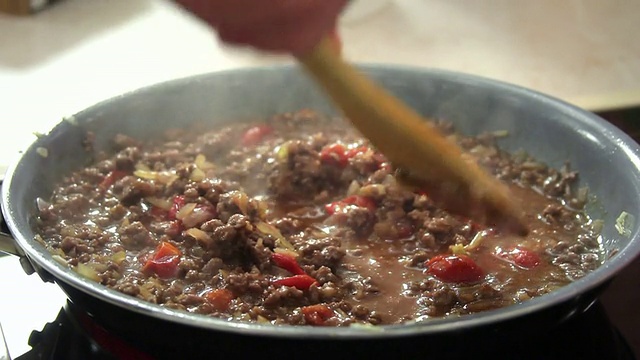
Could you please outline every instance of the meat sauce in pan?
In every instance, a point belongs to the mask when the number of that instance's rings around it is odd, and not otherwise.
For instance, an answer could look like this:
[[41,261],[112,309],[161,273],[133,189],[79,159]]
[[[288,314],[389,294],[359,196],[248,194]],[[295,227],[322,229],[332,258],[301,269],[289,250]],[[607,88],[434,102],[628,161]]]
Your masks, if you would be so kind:
[[231,124],[214,130],[201,127],[167,131],[164,138],[146,142],[120,134],[113,139],[114,153],[99,153],[94,164],[66,177],[55,189],[50,199],[39,199],[39,238],[56,260],[73,268],[80,274],[122,293],[170,308],[232,320],[263,323],[323,326],[347,326],[351,324],[392,324],[479,312],[516,304],[547,293],[581,277],[601,265],[601,249],[595,224],[581,211],[587,195],[583,189],[576,190],[577,173],[566,166],[556,171],[522,153],[509,154],[496,147],[496,138],[506,134],[485,134],[473,138],[456,134],[450,124],[441,121],[435,125],[461,145],[468,154],[511,187],[514,200],[524,205],[532,232],[524,239],[507,235],[436,208],[424,192],[397,184],[392,165],[342,119],[328,118],[308,110],[273,116],[264,122]]

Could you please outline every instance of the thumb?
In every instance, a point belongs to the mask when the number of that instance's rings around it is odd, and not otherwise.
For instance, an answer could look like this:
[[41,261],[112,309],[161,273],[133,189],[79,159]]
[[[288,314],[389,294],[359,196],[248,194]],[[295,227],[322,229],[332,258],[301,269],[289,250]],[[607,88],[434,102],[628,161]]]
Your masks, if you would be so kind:
[[333,28],[327,35],[334,47],[334,49],[338,55],[342,55],[342,41],[338,33],[337,28]]

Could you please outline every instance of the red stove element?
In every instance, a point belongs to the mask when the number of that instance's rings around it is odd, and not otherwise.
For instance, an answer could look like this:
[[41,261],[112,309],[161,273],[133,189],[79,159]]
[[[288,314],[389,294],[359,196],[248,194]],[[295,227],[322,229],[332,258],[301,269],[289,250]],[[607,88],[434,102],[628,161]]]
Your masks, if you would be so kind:
[[137,348],[132,344],[115,334],[108,331],[101,326],[88,314],[68,301],[54,321],[46,324],[42,331],[33,331],[29,339],[29,344],[32,350],[14,360],[55,360],[59,359],[70,360],[90,360],[94,359],[105,360],[154,360],[154,357]]

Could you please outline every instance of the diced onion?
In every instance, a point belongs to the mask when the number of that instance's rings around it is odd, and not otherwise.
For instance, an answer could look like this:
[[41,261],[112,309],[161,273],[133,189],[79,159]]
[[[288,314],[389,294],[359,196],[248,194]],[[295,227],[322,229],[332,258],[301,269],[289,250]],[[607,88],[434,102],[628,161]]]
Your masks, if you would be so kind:
[[205,222],[212,219],[214,216],[216,214],[209,209],[205,207],[195,207],[191,212],[181,219],[183,224],[187,228],[191,228],[197,225]]
[[507,137],[509,135],[509,131],[507,130],[497,130],[492,133],[493,136],[496,137],[500,138],[501,137]]
[[40,234],[36,234],[33,239],[37,242],[43,245],[45,245],[45,241],[44,240]]
[[582,204],[586,203],[588,196],[589,191],[588,187],[582,187],[578,189],[576,196],[576,200]]
[[265,234],[270,235],[276,238],[276,245],[280,245],[280,246],[295,252],[295,249],[291,243],[287,241],[277,228],[267,223],[261,221],[256,224],[256,228],[261,232]]
[[489,147],[482,145],[478,145],[474,147],[473,147],[469,152],[478,156],[479,157],[488,157],[493,156],[497,154],[497,149],[494,147]]
[[156,180],[158,175],[158,173],[154,171],[142,170],[135,170],[134,173],[134,175],[140,178],[141,178],[149,180]]
[[601,233],[604,226],[604,221],[600,219],[596,219],[598,220],[594,220],[591,225],[591,228],[594,233],[599,234]]
[[386,188],[384,185],[380,184],[369,184],[371,185],[362,186],[358,192],[358,194],[363,196],[370,197],[382,196],[386,194]]
[[148,180],[156,180],[167,185],[178,179],[178,175],[174,173],[170,172],[159,172],[143,170],[135,170],[134,175],[140,178]]
[[81,231],[80,229],[79,229],[75,226],[74,226],[69,225],[62,228],[61,227],[60,234],[64,237],[77,237]]
[[69,123],[70,124],[74,125],[78,125],[77,119],[72,115],[71,116],[63,117],[63,121],[65,121]]
[[117,264],[121,264],[126,258],[126,252],[124,251],[118,251],[111,256],[111,260],[115,263]]
[[247,215],[247,211],[248,209],[247,205],[249,200],[247,195],[243,192],[239,191],[235,191],[233,195],[231,196],[232,200],[238,207],[241,211],[243,215]]
[[540,163],[533,161],[526,161],[522,163],[521,166],[523,170],[540,170],[544,168],[544,165]]
[[635,221],[635,217],[626,211],[622,211],[616,220],[615,227],[619,234],[628,237],[630,237]]
[[152,171],[148,166],[143,163],[139,162],[137,164],[136,162],[135,168],[136,170],[140,170],[150,172]]
[[281,145],[275,148],[276,155],[276,159],[280,162],[283,162],[287,160],[289,156],[289,148],[290,142],[286,142]]
[[273,251],[276,253],[293,257],[297,257],[298,255],[298,253],[289,249],[285,248],[275,248]]
[[153,298],[155,297],[148,288],[143,285],[139,287],[140,295],[144,297],[146,299]]
[[47,148],[43,147],[39,147],[35,149],[37,150],[36,151],[41,157],[46,158],[48,157],[49,153]]
[[87,265],[79,262],[75,269],[77,273],[89,279],[96,281],[100,281],[100,279],[96,270],[91,267]]
[[456,245],[451,245],[449,248],[452,254],[457,255],[466,255],[467,253],[466,249],[464,248],[466,247],[461,244],[454,244]]
[[191,173],[189,179],[196,182],[199,182],[205,179],[206,175],[204,171],[199,168],[196,167]]
[[39,197],[37,197],[36,200],[37,207],[39,211],[44,211],[48,209],[51,205],[46,201]]
[[465,246],[465,250],[469,251],[474,249],[480,246],[482,242],[486,237],[486,231],[479,231],[474,237],[469,244]]
[[99,272],[105,272],[108,268],[107,264],[95,262],[88,263],[88,265],[96,271]]
[[163,183],[168,185],[172,183],[176,180],[178,179],[178,175],[174,173],[170,172],[159,172],[157,178],[157,180]]
[[382,331],[382,328],[369,323],[353,323],[349,325],[350,328],[354,328],[368,331],[377,332]]
[[347,190],[347,195],[353,195],[357,194],[360,189],[360,185],[357,180],[353,180],[350,184]]
[[183,206],[180,209],[176,214],[176,218],[179,220],[183,220],[185,218],[193,212],[197,205],[196,203],[188,203]]
[[166,199],[159,198],[155,197],[146,197],[145,200],[154,206],[155,206],[164,210],[168,211],[170,210],[172,206],[172,202]]
[[205,170],[214,169],[215,167],[216,166],[212,163],[207,161],[205,155],[201,154],[198,154],[195,159],[194,163],[198,169]]
[[69,265],[68,264],[67,262],[62,256],[55,254],[56,255],[52,255],[52,258],[59,263],[65,266]]
[[268,206],[265,202],[261,201],[257,201],[257,206],[259,218],[264,219],[266,216],[269,208],[268,207]]
[[208,233],[197,228],[191,228],[187,230],[186,229],[185,233],[190,236],[197,240],[199,242],[207,246],[212,244],[212,238],[210,237]]

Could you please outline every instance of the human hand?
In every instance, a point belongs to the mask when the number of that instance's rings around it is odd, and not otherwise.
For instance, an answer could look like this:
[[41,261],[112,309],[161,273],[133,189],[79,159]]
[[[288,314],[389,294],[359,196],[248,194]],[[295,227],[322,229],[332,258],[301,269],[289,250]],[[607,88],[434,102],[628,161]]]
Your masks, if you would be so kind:
[[206,22],[216,30],[221,40],[231,44],[251,46],[263,50],[275,52],[282,52],[298,55],[308,52],[326,35],[333,37],[339,48],[339,41],[335,32],[337,18],[348,0],[176,0],[177,3]]

